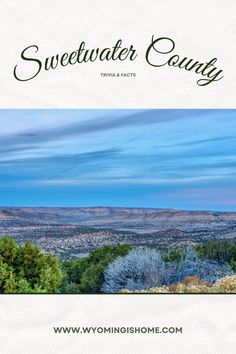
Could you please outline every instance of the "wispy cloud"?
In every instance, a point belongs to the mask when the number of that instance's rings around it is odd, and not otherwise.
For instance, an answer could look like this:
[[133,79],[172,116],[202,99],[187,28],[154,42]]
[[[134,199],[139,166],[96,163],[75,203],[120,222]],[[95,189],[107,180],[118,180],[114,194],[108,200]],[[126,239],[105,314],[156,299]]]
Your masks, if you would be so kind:
[[[31,198],[35,204],[44,196],[46,206],[52,197],[51,193],[59,188],[63,204],[65,199],[67,205],[79,193],[78,203],[83,205],[92,202],[101,205],[106,201],[114,205],[115,200],[126,200],[125,204],[144,206],[162,206],[157,203],[172,207],[177,205],[193,208],[198,198],[187,198],[185,193],[181,198],[181,192],[187,185],[189,189],[206,190],[214,184],[216,192],[219,185],[227,190],[231,190],[236,174],[236,140],[232,133],[236,128],[236,110],[186,110],[16,110],[12,112],[0,111],[0,122],[3,128],[0,138],[0,193],[3,204],[8,204],[9,195],[15,190],[13,198]],[[30,196],[23,195],[24,188],[32,188]],[[158,203],[152,196],[157,192],[159,196]],[[213,192],[208,199],[214,204]],[[229,192],[227,199],[232,199]],[[218,194],[223,198],[223,194]]]
[[181,147],[190,146],[203,145],[211,143],[220,142],[226,142],[231,140],[236,141],[236,137],[234,136],[226,136],[224,137],[219,137],[204,139],[190,141],[184,142],[178,142],[174,144],[169,144],[160,146],[156,146],[157,149],[171,148],[176,147]]
[[46,142],[50,142],[94,133],[105,132],[116,129],[123,128],[130,128],[152,125],[186,119],[196,119],[199,115],[199,110],[165,110],[161,109],[159,110],[142,110],[133,112],[133,110],[118,110],[114,113],[104,110],[103,116],[101,115],[97,118],[83,120],[82,121],[78,114],[78,121],[69,124],[65,124],[66,120],[67,110],[64,111],[65,117],[63,124],[43,128],[43,129],[36,128],[26,129],[15,133],[7,134],[0,136],[1,143],[0,152],[6,151],[7,147],[20,151],[26,149],[26,145],[28,145],[29,149],[34,147],[37,144],[42,144]]

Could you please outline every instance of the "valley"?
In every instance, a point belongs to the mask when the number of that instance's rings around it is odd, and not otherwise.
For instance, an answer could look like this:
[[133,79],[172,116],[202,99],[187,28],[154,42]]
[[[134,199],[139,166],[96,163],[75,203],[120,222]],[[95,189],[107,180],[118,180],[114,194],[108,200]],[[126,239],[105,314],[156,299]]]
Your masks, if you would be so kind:
[[182,246],[205,242],[209,239],[226,240],[236,240],[236,212],[188,211],[170,209],[138,208],[114,208],[110,207],[64,208],[1,208],[0,210],[0,237],[4,235],[10,235],[20,244],[29,241],[39,246],[46,253],[51,253],[62,259],[71,259],[85,256],[92,250],[105,245],[128,244],[139,246],[148,246],[162,249],[169,248],[178,248]]

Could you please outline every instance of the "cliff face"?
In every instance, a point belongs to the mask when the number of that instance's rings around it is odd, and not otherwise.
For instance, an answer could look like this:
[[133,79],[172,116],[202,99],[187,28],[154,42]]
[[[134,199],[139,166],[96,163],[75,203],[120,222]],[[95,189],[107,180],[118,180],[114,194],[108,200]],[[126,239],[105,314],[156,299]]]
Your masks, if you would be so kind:
[[236,213],[232,212],[191,211],[167,209],[141,208],[123,208],[103,207],[69,208],[47,208],[0,208],[0,225],[16,226],[17,225],[48,224],[64,224],[81,225],[93,227],[108,227],[118,229],[134,230],[141,232],[145,232],[149,230],[155,231],[174,228],[185,231],[223,229],[236,225]]

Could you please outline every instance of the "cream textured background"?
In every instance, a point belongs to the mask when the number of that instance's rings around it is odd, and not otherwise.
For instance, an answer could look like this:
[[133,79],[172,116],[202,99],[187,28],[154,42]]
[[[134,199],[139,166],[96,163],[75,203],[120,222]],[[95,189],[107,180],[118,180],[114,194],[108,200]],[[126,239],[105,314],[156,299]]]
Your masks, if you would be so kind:
[[[145,0],[139,1],[129,0],[102,0],[96,1],[86,0],[36,0],[1,0],[1,26],[0,41],[1,45],[0,68],[0,108],[160,108],[235,108],[236,96],[236,45],[236,2],[232,0],[177,0]],[[236,347],[236,339],[235,296],[191,296],[102,296],[0,296],[0,354],[66,354],[89,353],[116,354],[124,353],[135,354],[141,353],[150,354],[232,354]],[[41,73],[31,81],[22,83],[13,78],[13,68],[19,60],[20,52],[27,46],[34,44],[39,45],[41,58],[67,51],[76,50],[79,43],[84,39],[89,47],[113,46],[120,37],[126,45],[134,44],[140,55],[133,63],[97,63],[78,65]],[[144,61],[144,54],[152,35],[172,37],[176,44],[175,53],[201,60],[208,60],[214,57],[218,58],[218,66],[224,69],[225,79],[202,88],[196,85],[197,75],[178,69],[165,67],[160,69],[152,68]],[[91,325],[150,326],[175,325],[184,327],[184,335],[93,335],[89,336],[69,335],[54,335],[51,327],[59,325],[80,326]],[[119,79],[111,78],[101,78],[99,73],[112,71],[136,72],[136,78]]]
[[[43,107],[56,108],[101,107],[122,108],[192,107],[210,107],[228,108],[235,104],[236,94],[235,82],[236,78],[235,62],[236,54],[236,23],[235,19],[236,5],[235,0],[193,0],[162,0],[101,0],[97,1],[87,0],[39,0],[35,1],[25,0],[1,0],[1,27],[0,40],[1,45],[0,68],[1,88],[0,107]],[[19,82],[13,76],[13,68],[20,60],[20,54],[27,46],[35,44],[39,46],[39,57],[43,58],[76,50],[80,42],[84,40],[89,48],[113,46],[119,38],[123,39],[123,44],[128,46],[132,43],[140,55],[134,62],[98,62],[75,65],[40,73],[35,79],[27,82]],[[196,82],[200,75],[171,67],[153,68],[145,60],[146,49],[150,43],[152,34],[158,37],[166,36],[172,38],[176,44],[174,53],[203,61],[207,61],[214,57],[218,58],[217,67],[224,69],[224,79],[216,83],[212,83],[205,87],[199,87]],[[136,72],[137,76],[133,79],[101,78],[100,72],[111,72],[115,71]]]
[[[98,295],[82,296],[75,295],[41,296],[20,295],[16,296],[1,296],[1,321],[0,328],[1,345],[0,352],[4,354],[98,354],[179,354],[235,354],[236,341],[235,332],[235,316],[233,316],[235,301],[232,295],[225,296],[219,295],[160,295]],[[55,335],[52,326],[167,326],[183,326],[184,334],[112,334],[101,334],[87,335],[71,334]]]

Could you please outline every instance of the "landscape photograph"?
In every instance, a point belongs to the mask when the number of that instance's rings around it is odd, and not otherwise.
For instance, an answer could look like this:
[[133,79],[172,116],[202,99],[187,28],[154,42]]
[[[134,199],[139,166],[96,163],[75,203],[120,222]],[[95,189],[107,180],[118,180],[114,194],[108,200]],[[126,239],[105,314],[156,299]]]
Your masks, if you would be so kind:
[[236,110],[232,109],[0,109],[0,116],[0,288],[0,294],[178,294],[236,293]]

